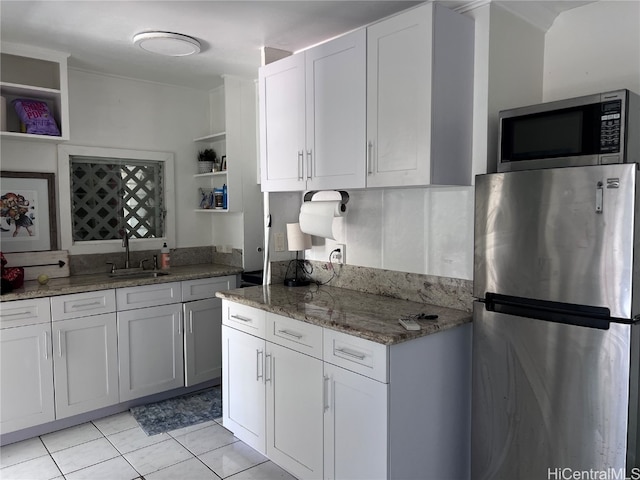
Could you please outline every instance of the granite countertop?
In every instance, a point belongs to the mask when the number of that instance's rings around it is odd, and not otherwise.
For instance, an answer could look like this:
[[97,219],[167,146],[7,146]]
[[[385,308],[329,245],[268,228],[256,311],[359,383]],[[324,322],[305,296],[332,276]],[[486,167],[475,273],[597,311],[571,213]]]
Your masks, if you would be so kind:
[[[282,285],[270,285],[216,292],[218,297],[270,312],[346,333],[386,345],[392,345],[455,327],[472,321],[471,313],[464,311],[346,289],[327,286],[289,287]],[[416,320],[422,327],[420,331],[407,331],[397,322],[400,316],[421,313],[438,315],[437,320]]]
[[146,278],[124,278],[110,277],[108,273],[100,274],[81,275],[59,278],[51,278],[46,285],[41,285],[36,281],[26,281],[22,287],[11,292],[0,296],[0,301],[7,301],[45,297],[115,288],[156,284],[221,276],[242,274],[243,269],[241,268],[218,264],[200,264],[171,267],[168,275]]

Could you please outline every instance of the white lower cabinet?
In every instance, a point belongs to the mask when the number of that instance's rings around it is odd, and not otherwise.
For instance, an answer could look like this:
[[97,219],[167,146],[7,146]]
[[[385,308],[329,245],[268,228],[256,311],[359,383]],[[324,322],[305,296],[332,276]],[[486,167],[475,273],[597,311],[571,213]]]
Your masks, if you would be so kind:
[[114,289],[51,297],[55,400],[56,420],[119,403],[118,380],[118,354]]
[[323,459],[322,450],[323,397],[322,360],[267,342],[265,365],[267,436],[267,457],[300,479],[322,478]]
[[[322,443],[323,393],[322,360],[296,350],[322,352],[309,346],[313,339],[321,339],[321,328],[288,319],[291,323],[286,326],[279,325],[275,322],[281,317],[248,307],[223,301],[223,420],[225,427],[232,431],[234,435],[300,479],[322,478]],[[279,344],[263,339],[277,337]]]
[[185,386],[189,387],[207,381],[222,377],[222,340],[221,336],[222,314],[222,300],[214,297],[216,292],[236,288],[236,276],[224,276],[185,281],[181,285],[183,305],[184,331],[184,350]]
[[223,306],[223,424],[242,440],[300,479],[408,479],[424,480],[450,478],[468,479],[470,451],[470,379],[471,325],[465,325],[389,346],[224,300]]
[[215,297],[215,292],[236,288],[236,275],[229,275],[176,282],[98,291],[0,303],[0,434],[6,434],[110,406],[130,400],[186,386],[192,386],[222,377],[222,313],[221,300]]
[[64,418],[119,403],[116,317],[116,313],[110,313],[53,322],[55,398],[56,419]]
[[388,385],[325,362],[324,373],[327,384],[327,401],[324,419],[324,479],[355,479],[370,480],[387,478],[388,464],[387,448],[388,444],[387,412],[388,406]]
[[223,345],[223,382],[222,386],[223,400],[223,422],[225,427],[233,432],[235,436],[262,454],[266,454],[266,415],[265,408],[266,402],[264,380],[264,358],[265,340],[223,325],[222,329]]
[[[3,303],[0,307],[0,369],[0,433],[7,433],[55,420],[53,378],[53,363],[51,341],[51,329],[48,299],[25,300]],[[46,305],[42,304],[42,300],[46,301]]]
[[181,317],[182,304],[171,304],[155,307],[151,307],[118,312],[119,373],[120,401],[126,401],[184,386],[183,337]]
[[221,377],[222,369],[221,347],[222,343],[221,332],[221,317],[222,311],[221,300],[213,298],[183,304],[184,312],[184,348],[185,386],[189,387],[206,381]]

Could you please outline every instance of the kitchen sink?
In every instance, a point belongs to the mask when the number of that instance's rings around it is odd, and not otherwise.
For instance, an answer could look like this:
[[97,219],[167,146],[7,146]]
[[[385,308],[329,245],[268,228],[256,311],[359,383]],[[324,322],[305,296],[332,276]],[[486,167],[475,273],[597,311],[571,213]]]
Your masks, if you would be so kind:
[[131,269],[127,269],[117,270],[109,274],[110,277],[115,278],[153,278],[166,275],[169,275],[169,272],[158,270],[145,270],[138,268],[133,268]]

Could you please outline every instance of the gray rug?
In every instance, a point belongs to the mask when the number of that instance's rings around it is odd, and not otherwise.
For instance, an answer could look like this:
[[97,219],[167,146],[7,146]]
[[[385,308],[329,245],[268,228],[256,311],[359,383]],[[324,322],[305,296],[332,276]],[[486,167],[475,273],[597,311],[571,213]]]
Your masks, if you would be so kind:
[[217,386],[208,389],[150,404],[134,407],[130,409],[137,422],[147,435],[154,435],[204,422],[213,420],[222,416],[221,386]]

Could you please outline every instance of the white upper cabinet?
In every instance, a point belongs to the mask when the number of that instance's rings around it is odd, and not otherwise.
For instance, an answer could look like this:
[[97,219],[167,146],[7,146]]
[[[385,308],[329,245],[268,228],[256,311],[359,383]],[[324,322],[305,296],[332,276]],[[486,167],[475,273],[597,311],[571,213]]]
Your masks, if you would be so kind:
[[471,185],[471,149],[472,133],[474,20],[434,3],[429,3],[404,12],[368,27],[367,65],[367,187],[423,185]]
[[362,29],[316,47],[306,52],[306,173],[308,190],[343,188],[360,188],[365,186],[365,174],[364,161],[366,154],[366,31]]
[[305,119],[304,52],[286,58],[261,68],[259,75],[261,185],[262,191],[289,191],[304,190],[306,183],[304,169],[305,139]]
[[262,191],[292,191],[318,189],[365,187],[366,122],[366,33],[364,29],[343,36],[311,49],[262,67],[259,74],[261,165]]

